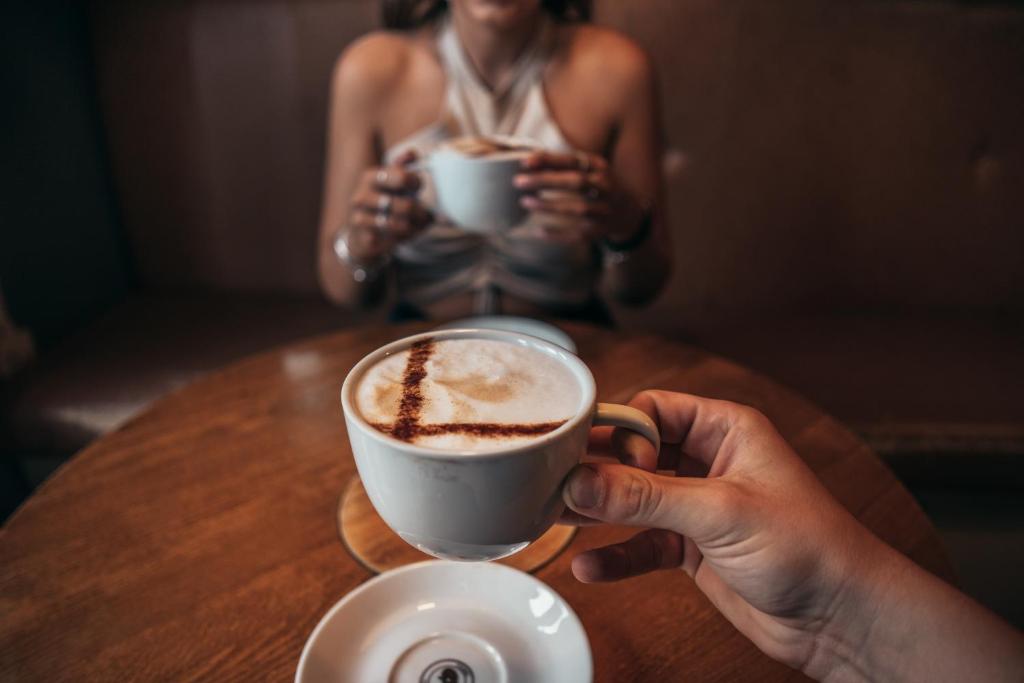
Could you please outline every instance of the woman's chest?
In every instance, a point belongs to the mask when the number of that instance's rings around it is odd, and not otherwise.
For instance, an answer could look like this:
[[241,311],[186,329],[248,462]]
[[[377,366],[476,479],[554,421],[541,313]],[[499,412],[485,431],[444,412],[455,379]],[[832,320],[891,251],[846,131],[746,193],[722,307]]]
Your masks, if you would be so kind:
[[[570,147],[600,154],[606,153],[614,130],[615,120],[607,114],[602,97],[595,95],[583,79],[575,78],[567,69],[549,69],[524,96],[529,103],[522,111],[530,120],[529,129],[547,126],[554,127]],[[446,124],[452,134],[469,133],[459,129],[461,122],[452,113],[452,100],[458,98],[459,87],[449,81],[452,76],[435,64],[418,65],[415,73],[398,85],[379,121],[379,132],[384,149],[389,149],[440,123]],[[464,115],[466,101],[458,101],[459,113]]]

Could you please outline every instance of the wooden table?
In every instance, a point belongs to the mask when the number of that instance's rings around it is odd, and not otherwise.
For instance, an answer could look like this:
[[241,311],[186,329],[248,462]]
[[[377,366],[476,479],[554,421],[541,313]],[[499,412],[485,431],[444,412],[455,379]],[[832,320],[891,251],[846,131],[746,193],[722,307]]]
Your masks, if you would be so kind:
[[[317,621],[333,603],[370,577],[340,544],[334,516],[340,493],[354,471],[339,404],[339,386],[350,367],[367,352],[390,340],[427,328],[417,325],[357,330],[323,337],[243,360],[174,393],[119,430],[88,447],[46,482],[8,522],[0,535],[1,681],[167,680],[291,681],[304,643]],[[643,387],[680,390],[752,404],[768,414],[841,502],[877,534],[931,570],[948,578],[950,571],[935,532],[921,510],[875,455],[844,427],[778,384],[710,354],[653,336],[565,325],[597,379],[599,400],[623,402]],[[577,535],[568,550],[537,574],[574,605],[591,639],[597,681],[768,681],[801,679],[800,675],[764,657],[721,617],[681,571],[667,571],[611,585],[580,585],[570,576],[569,560],[577,551],[628,536],[633,530],[589,527]]]

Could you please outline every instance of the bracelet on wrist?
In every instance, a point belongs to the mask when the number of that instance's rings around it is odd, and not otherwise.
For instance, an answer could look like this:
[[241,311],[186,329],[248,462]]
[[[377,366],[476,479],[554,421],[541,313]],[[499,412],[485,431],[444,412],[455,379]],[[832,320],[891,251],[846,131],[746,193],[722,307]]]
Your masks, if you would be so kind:
[[605,238],[603,241],[603,248],[613,257],[618,257],[618,260],[623,260],[627,255],[645,243],[650,236],[653,230],[653,211],[649,208],[644,208],[641,217],[638,228],[629,237],[621,241],[615,241]]
[[348,230],[342,229],[336,233],[333,243],[333,250],[338,260],[350,269],[353,280],[359,283],[372,283],[378,279],[390,263],[391,259],[389,255],[379,259],[374,263],[361,262],[352,255],[348,242]]

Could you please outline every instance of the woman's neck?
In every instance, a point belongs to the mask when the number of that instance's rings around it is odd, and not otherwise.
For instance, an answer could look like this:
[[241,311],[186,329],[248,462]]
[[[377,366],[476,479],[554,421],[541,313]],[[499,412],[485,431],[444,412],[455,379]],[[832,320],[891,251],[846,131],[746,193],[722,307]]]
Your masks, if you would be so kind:
[[494,88],[514,66],[527,47],[543,20],[543,12],[539,11],[519,25],[498,28],[477,22],[465,15],[456,4],[451,10],[452,20],[455,31],[470,63],[487,86]]

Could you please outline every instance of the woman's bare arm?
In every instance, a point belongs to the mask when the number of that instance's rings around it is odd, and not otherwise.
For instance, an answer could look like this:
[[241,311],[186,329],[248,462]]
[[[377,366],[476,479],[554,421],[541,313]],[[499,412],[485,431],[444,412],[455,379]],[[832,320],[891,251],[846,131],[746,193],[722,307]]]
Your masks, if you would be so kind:
[[[321,289],[331,301],[353,307],[368,307],[378,302],[386,290],[387,278],[382,274],[368,278],[364,274],[382,263],[396,240],[409,236],[425,222],[424,212],[413,197],[419,181],[414,175],[395,166],[380,175],[380,122],[408,65],[408,46],[401,37],[378,32],[358,41],[339,58],[332,78],[327,139],[326,163],[318,247],[318,272]],[[384,222],[375,225],[377,204],[386,194],[387,212]],[[336,250],[336,240],[340,233],[345,239],[346,258],[340,258]],[[352,263],[368,264],[361,278],[354,277]]]
[[[662,140],[656,80],[653,66],[645,53],[633,44],[625,43],[616,50],[616,63],[612,85],[618,88],[621,115],[611,142],[610,161],[618,185],[640,208],[650,210],[650,236],[635,248],[618,255],[613,250],[608,261],[603,287],[609,297],[626,303],[639,304],[649,301],[659,293],[666,281],[671,265],[671,241],[665,217],[661,166]],[[626,236],[640,229],[639,222],[645,218],[636,212],[634,226],[624,226]]]

